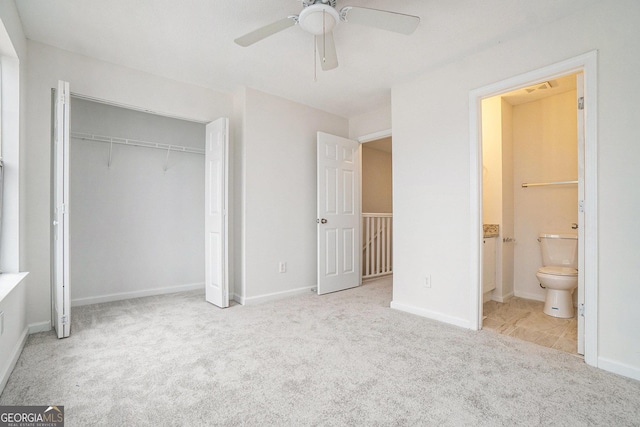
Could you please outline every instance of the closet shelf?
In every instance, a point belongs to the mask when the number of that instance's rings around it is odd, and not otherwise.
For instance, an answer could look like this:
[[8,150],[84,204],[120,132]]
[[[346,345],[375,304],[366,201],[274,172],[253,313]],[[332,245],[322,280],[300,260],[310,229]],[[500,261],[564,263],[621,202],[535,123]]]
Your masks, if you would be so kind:
[[157,149],[168,151],[182,152],[196,154],[204,154],[205,150],[201,149],[176,145],[170,144],[158,143],[146,141],[131,139],[98,135],[76,132],[70,132],[70,137],[72,138],[89,141],[100,142],[141,147]]

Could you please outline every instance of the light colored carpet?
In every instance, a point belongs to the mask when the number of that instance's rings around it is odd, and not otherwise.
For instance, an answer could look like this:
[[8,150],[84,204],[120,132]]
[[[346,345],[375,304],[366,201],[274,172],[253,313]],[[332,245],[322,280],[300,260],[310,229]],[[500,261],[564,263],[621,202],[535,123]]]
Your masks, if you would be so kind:
[[396,425],[495,426],[532,425],[577,426],[640,426],[640,383],[587,366],[579,357],[488,331],[472,332],[387,308],[392,297],[389,278],[350,290],[320,297],[310,294],[255,306],[233,306],[223,311],[204,302],[202,293],[191,292],[73,308],[72,337],[58,341],[52,332],[31,335],[0,399],[0,405],[65,405],[66,426],[265,425],[291,426]]

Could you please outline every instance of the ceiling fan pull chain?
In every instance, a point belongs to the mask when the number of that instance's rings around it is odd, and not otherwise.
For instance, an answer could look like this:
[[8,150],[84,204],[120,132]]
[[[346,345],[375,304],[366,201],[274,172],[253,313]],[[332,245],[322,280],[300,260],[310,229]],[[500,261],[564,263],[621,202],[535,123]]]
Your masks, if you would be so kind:
[[326,61],[326,31],[325,20],[326,12],[323,8],[323,56],[322,60],[324,64]]

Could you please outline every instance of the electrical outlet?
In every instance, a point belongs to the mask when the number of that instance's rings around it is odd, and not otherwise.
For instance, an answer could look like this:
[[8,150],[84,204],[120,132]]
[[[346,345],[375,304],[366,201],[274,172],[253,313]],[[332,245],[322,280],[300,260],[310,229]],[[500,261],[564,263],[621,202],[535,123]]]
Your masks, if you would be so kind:
[[425,278],[424,287],[427,288],[431,288],[431,275],[426,275]]
[[279,265],[279,273],[285,273],[286,271],[286,262],[280,262]]

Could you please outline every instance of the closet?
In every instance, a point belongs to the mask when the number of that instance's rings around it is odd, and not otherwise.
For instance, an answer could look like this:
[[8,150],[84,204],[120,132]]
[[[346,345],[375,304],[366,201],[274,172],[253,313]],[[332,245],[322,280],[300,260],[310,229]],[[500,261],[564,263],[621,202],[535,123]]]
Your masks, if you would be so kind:
[[72,285],[71,305],[83,305],[178,291],[204,288],[204,167],[205,124],[187,121],[72,97],[70,115],[70,159],[69,163],[70,209],[70,277]]

